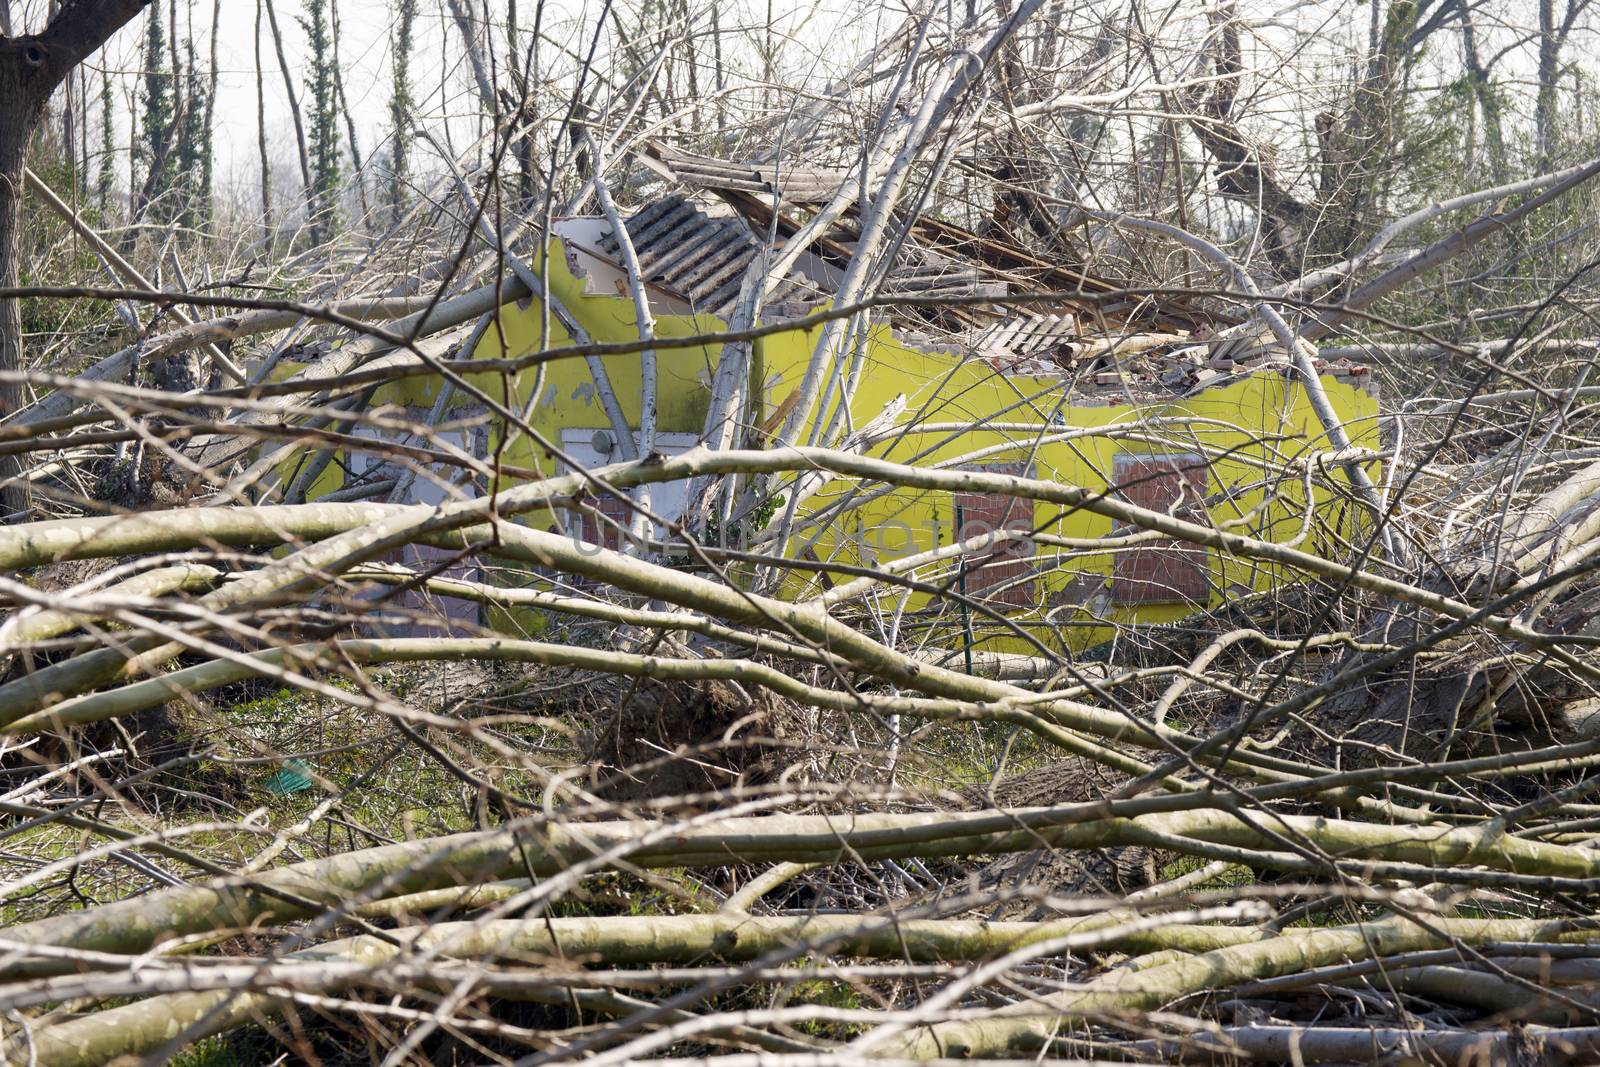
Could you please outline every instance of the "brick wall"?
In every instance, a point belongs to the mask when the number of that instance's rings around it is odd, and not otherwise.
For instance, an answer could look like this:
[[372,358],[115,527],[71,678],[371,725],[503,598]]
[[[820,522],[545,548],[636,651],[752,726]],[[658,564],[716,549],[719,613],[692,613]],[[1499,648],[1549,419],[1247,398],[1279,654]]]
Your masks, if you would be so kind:
[[612,550],[621,550],[624,542],[623,533],[632,520],[633,510],[626,501],[608,492],[587,500],[587,510],[576,513],[576,532],[581,540]]
[[[1206,549],[1173,539],[1158,539],[1115,551],[1111,599],[1119,605],[1180,602],[1204,603],[1210,598]],[[1209,475],[1202,456],[1194,454],[1141,455],[1121,454],[1114,457],[1113,482],[1122,499],[1145,508],[1191,519],[1202,517]],[[1138,528],[1118,524],[1113,535],[1136,533]]]
[[[1035,584],[1032,578],[1034,546],[1030,540],[1009,540],[971,552],[963,558],[967,569],[965,587],[968,596],[985,599],[996,605],[1024,607],[1034,604]],[[960,516],[957,541],[1001,530],[1032,534],[1034,527],[1034,509],[1032,501],[996,494],[963,492],[954,494],[955,514]],[[989,468],[999,473],[1024,474],[1020,468]]]

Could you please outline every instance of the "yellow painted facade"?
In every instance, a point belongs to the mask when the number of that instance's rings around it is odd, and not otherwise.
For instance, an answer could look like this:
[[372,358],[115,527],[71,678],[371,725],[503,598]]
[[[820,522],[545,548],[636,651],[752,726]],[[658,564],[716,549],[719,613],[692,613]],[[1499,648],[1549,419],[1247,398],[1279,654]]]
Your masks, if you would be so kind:
[[[988,363],[920,349],[899,340],[886,325],[876,325],[861,350],[864,361],[849,423],[859,429],[904,396],[905,406],[892,423],[910,428],[867,449],[872,456],[919,465],[1023,470],[1031,476],[1101,490],[1112,484],[1118,454],[1181,457],[1185,467],[1204,465],[1207,508],[1213,523],[1314,551],[1340,551],[1357,526],[1340,471],[1318,471],[1307,481],[1304,461],[1330,449],[1302,388],[1274,369],[1250,374],[1187,397],[1119,404],[1116,385],[1074,389],[1060,379],[997,373]],[[1271,585],[1284,577],[1259,564],[1205,554],[1210,590],[1199,599],[1120,603],[1114,582],[1118,550],[1073,545],[1116,534],[1105,516],[1039,504],[1033,507],[1033,529],[1044,535],[1031,558],[1038,575],[1005,608],[1046,643],[1065,650],[1103,639],[1110,623],[1161,623]],[[865,565],[953,543],[956,502],[948,492],[860,490],[833,482],[803,504],[788,552],[793,557]],[[609,428],[583,358],[547,363],[531,423],[557,442]],[[661,349],[658,354],[659,431],[697,436],[703,425],[718,348]],[[980,650],[1026,651],[1026,645],[980,613],[962,612],[947,599],[912,592],[904,605],[901,639],[950,647],[949,628],[970,629]],[[621,296],[588,293],[557,245],[549,257],[551,290],[598,341],[630,341],[638,338],[632,303]],[[790,330],[758,341],[754,360],[760,424],[770,418],[804,374],[817,334]],[[547,335],[540,305],[509,304],[478,346],[478,357],[520,356],[571,341],[552,318]],[[1377,447],[1377,401],[1345,379],[1325,374],[1322,384],[1357,446]],[[605,364],[629,424],[637,427],[640,399],[638,355],[606,356]],[[385,388],[376,400],[426,411],[436,395],[438,380],[417,377]],[[655,327],[662,338],[691,336],[726,328],[713,316],[660,315]],[[481,388],[521,409],[539,376],[529,369],[512,384],[510,397],[499,374],[472,377]],[[505,452],[505,464],[552,473],[563,469],[524,435]],[[791,593],[817,592],[817,575],[798,571]],[[961,584],[951,563],[943,573],[919,573],[920,580]]]

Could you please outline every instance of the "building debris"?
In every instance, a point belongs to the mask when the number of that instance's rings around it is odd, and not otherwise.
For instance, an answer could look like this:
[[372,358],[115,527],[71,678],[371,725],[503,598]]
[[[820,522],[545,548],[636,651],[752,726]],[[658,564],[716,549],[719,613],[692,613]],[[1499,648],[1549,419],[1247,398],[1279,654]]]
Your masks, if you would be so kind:
[[[890,323],[905,342],[985,361],[998,370],[1038,377],[1061,376],[1086,394],[1110,389],[1130,399],[1184,396],[1266,368],[1292,374],[1289,362],[1270,334],[1237,337],[1238,318],[1192,302],[1132,296],[1123,285],[1057,264],[1000,237],[979,235],[930,216],[901,214],[898,257],[874,290],[894,302],[875,305],[872,316]],[[748,268],[767,252],[769,234],[782,241],[852,178],[843,172],[711,159],[652,142],[639,157],[660,180],[661,192],[625,221],[646,286],[673,310],[731,318]],[[847,211],[773,286],[766,304],[767,318],[799,317],[823,307],[837,290],[859,237],[854,211]],[[559,219],[555,233],[600,264],[570,262],[575,274],[601,268],[620,295],[628,292],[617,237],[601,219]],[[1344,359],[1316,364],[1318,370],[1365,389],[1372,381],[1367,367]]]

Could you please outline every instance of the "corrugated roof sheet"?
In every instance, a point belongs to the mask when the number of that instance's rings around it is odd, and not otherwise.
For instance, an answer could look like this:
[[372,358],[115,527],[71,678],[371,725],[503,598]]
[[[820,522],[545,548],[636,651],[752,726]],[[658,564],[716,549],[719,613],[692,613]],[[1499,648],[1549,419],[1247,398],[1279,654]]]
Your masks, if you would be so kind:
[[[697,310],[725,316],[732,312],[746,268],[764,248],[743,219],[735,215],[715,217],[682,196],[670,196],[652,203],[624,222],[646,282],[679,294]],[[768,303],[817,302],[823,295],[802,275],[793,271],[769,294]],[[614,233],[607,233],[599,251],[620,263],[620,248]]]
[[1069,345],[1082,337],[1076,315],[1069,312],[1053,314],[1019,310],[980,333],[970,342],[978,355],[1008,354],[1016,356],[1045,356]]
[[[904,219],[896,262],[878,288],[881,295],[900,298],[967,296],[978,300],[933,306],[910,300],[893,308],[894,321],[904,334],[1031,374],[1068,369],[1084,385],[1186,391],[1232,369],[1235,362],[1265,355],[1271,340],[1219,338],[1219,346],[1199,340],[1234,320],[1180,303],[1149,302],[1108,282],[1009,242],[975,234],[930,215]],[[650,203],[625,222],[647,283],[681,296],[693,309],[730,316],[748,267],[764,251],[766,234],[776,226],[780,241],[799,230],[805,205],[828,201],[854,177],[846,171],[721,160],[649,142],[642,158],[660,175],[679,184],[716,193],[716,206],[675,194]],[[775,288],[767,305],[812,305],[833,294],[832,279],[850,263],[856,234],[848,213]],[[1012,292],[1048,295],[1051,305],[1012,306],[985,301]],[[598,251],[620,265],[621,255],[614,234],[606,234]]]
[[651,143],[647,150],[652,157],[667,167],[678,180],[693,187],[716,190],[726,189],[754,193],[778,194],[783,199],[804,202],[829,200],[852,175],[842,171],[790,165],[783,161],[757,164],[711,158],[657,143]]

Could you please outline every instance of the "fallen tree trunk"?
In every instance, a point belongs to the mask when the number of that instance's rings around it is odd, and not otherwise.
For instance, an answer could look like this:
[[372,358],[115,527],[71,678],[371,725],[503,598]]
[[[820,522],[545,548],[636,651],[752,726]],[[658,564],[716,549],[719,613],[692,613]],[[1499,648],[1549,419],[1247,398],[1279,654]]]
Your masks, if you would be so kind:
[[[286,329],[302,318],[299,312],[265,309],[190,323],[125,348],[74,374],[79,382],[126,381],[137,360],[147,364],[201,347],[229,344],[239,339]],[[393,298],[373,297],[330,302],[327,310],[340,316],[376,321],[416,312],[427,305],[426,299],[414,297]],[[57,392],[44,397],[4,425],[8,428],[33,426],[68,416],[92,403],[82,395]]]
[[1430,918],[1425,925],[1397,917],[1334,928],[1285,931],[1273,939],[1223,948],[1143,970],[1111,972],[1080,987],[995,1011],[989,1018],[934,1024],[908,1032],[906,1027],[881,1027],[857,1044],[881,1055],[914,1059],[987,1058],[1046,1049],[1064,1024],[1074,1020],[1154,1011],[1186,995],[1331,963],[1460,943],[1475,944],[1501,936],[1588,940],[1595,935],[1575,932],[1565,923],[1536,920],[1486,920]]
[[[1521,615],[1523,633],[1459,638],[1440,650],[1448,654],[1435,662],[1410,662],[1330,694],[1320,707],[1318,722],[1333,742],[1306,744],[1302,750],[1311,757],[1366,766],[1381,747],[1422,758],[1448,757],[1453,746],[1467,749],[1578,740],[1593,736],[1600,723],[1593,715],[1593,678],[1583,668],[1586,659],[1564,649],[1590,646],[1600,634],[1600,588],[1592,565],[1600,542],[1600,463],[1579,468],[1516,509],[1507,507],[1494,480],[1463,524],[1464,534],[1442,546],[1428,574],[1413,583],[1456,601],[1487,602],[1545,582],[1548,587],[1526,598]],[[1424,639],[1437,625],[1428,614],[1405,605],[1381,606],[1363,639],[1401,645]],[[1351,652],[1332,667],[1326,677],[1361,668],[1377,659],[1372,653]],[[1486,478],[1490,471],[1455,471],[1454,482],[1470,484]],[[1517,478],[1511,477],[1503,490],[1508,495]]]
[[[1514,873],[1575,891],[1594,891],[1600,882],[1600,853],[1584,848],[1529,841],[1485,829],[1399,826],[1263,813],[1248,819],[1196,806],[1204,798],[1162,797],[1125,802],[1123,810],[1153,812],[1125,817],[1109,816],[1106,800],[1057,808],[983,812],[959,816],[936,814],[866,814],[708,818],[687,829],[672,823],[635,822],[550,824],[540,820],[506,831],[463,834],[355,851],[243,878],[161,890],[141,897],[14,926],[6,932],[13,956],[0,962],[0,976],[56,974],[71,964],[63,958],[25,957],[28,945],[132,954],[146,951],[170,937],[306,917],[310,906],[342,908],[356,902],[532,873],[547,877],[605,856],[640,868],[712,866],[765,862],[829,863],[915,856],[974,855],[1033,850],[1043,847],[1090,848],[1143,843],[1209,857],[1221,849],[1249,850],[1249,862],[1269,867],[1314,870],[1319,866],[1268,849],[1287,834],[1377,872],[1396,864],[1411,878],[1464,863],[1486,868],[1481,875],[1461,871],[1469,884],[1494,872]],[[1504,932],[1496,940],[1530,940],[1533,934]]]
[[[254,509],[211,509],[29,524],[0,532],[0,565],[25,566],[60,559],[182,547],[212,540],[224,543],[272,543],[298,536],[326,538],[200,598],[196,613],[237,610],[291,588],[314,586],[380,553],[412,542],[483,548],[686,607],[738,625],[780,629],[803,637],[873,676],[936,697],[986,701],[1032,699],[1025,689],[922,663],[839,622],[815,604],[794,605],[513,523],[473,528],[491,511],[507,517],[566,499],[598,476],[616,489],[708,473],[769,472],[808,467],[914,487],[955,491],[986,491],[1094,511],[1125,523],[1244,557],[1279,563],[1358,586],[1496,633],[1549,649],[1587,677],[1600,677],[1600,669],[1577,660],[1519,620],[1481,611],[1460,600],[1285,546],[1224,531],[1058,483],[985,472],[928,470],[825,449],[718,452],[696,449],[673,458],[642,461],[520,485],[495,495],[428,508],[346,504]],[[167,661],[184,646],[147,635],[129,642],[126,650],[107,649],[61,662],[0,687],[0,721],[8,722],[45,709],[56,701]],[[1196,740],[1162,726],[1076,700],[1057,698],[1041,709],[1067,729],[1152,746],[1194,747]],[[1272,777],[1301,772],[1303,765],[1241,750],[1233,758]],[[1151,769],[1082,739],[1070,749],[1138,775]],[[1304,694],[1279,710],[1312,702]],[[143,656],[130,664],[128,649]]]
[[[97,1067],[121,1056],[151,1052],[182,1032],[192,1042],[283,1011],[286,1000],[262,989],[331,991],[356,986],[385,988],[437,985],[462,980],[434,962],[437,958],[471,960],[498,959],[525,964],[531,958],[548,958],[555,967],[547,984],[560,991],[562,973],[581,960],[620,966],[670,963],[747,962],[775,956],[775,963],[818,954],[921,962],[951,962],[987,959],[1035,946],[1148,952],[1172,950],[1199,951],[1259,939],[1257,931],[1113,912],[1049,922],[1025,923],[820,916],[789,918],[701,915],[463,921],[397,931],[389,941],[365,935],[287,954],[281,961],[244,961],[223,967],[155,966],[130,983],[128,975],[72,976],[34,986],[24,1000],[0,997],[0,1002],[17,1008],[68,998],[182,990],[42,1028],[7,1050],[16,1058],[35,1057],[41,1067]],[[387,976],[399,966],[412,971],[399,984]]]
[[1453,1064],[1525,1064],[1531,1067],[1549,1067],[1592,1062],[1600,1055],[1600,1027],[1549,1028],[1533,1026],[1491,1031],[1424,1029],[1252,1025],[1220,1028],[1182,1040],[1152,1040],[1133,1043],[1129,1051],[1155,1056],[1169,1062],[1201,1063],[1232,1062],[1241,1057],[1256,1060],[1318,1064],[1372,1063],[1427,1057],[1426,1061]]

